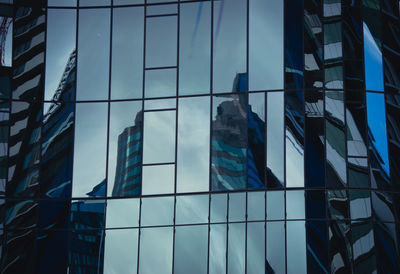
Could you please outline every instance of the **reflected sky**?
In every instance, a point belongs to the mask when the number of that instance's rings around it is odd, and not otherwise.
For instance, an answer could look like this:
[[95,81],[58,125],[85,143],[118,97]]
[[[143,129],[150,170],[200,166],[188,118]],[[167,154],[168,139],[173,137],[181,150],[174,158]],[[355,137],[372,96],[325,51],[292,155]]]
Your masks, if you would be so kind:
[[369,90],[380,91],[384,91],[382,53],[380,49],[370,31],[367,24],[363,21],[364,46],[364,55],[365,71],[365,75],[366,89]]

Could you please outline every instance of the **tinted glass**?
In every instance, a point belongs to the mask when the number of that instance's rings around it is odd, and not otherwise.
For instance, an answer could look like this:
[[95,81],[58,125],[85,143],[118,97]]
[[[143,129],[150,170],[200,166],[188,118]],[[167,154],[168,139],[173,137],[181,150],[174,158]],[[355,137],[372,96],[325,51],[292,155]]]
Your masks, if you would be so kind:
[[249,221],[258,220],[265,220],[265,192],[248,192],[247,197],[247,217]]
[[142,194],[145,195],[151,194],[155,194],[174,193],[175,165],[151,165],[149,166],[143,166]]
[[304,195],[304,191],[286,191],[286,218],[289,219],[304,219],[305,217],[305,210]]
[[226,256],[227,248],[226,250],[227,244],[227,224],[219,224],[217,225],[210,225],[210,230],[209,235],[210,239],[209,248],[209,273],[212,274],[226,273]]
[[229,221],[231,222],[240,221],[244,221],[246,216],[246,193],[233,193],[229,194]]
[[210,222],[214,223],[217,222],[227,222],[227,205],[228,207],[227,200],[227,194],[213,194],[212,196],[211,194],[210,209]]
[[245,241],[246,243],[245,224],[243,223],[236,224],[229,224],[228,237],[228,273],[245,273]]
[[285,233],[285,229],[284,222],[267,222],[266,232],[267,236],[266,244],[267,242],[266,255],[266,264],[267,264],[266,268],[269,268],[276,273],[285,273]]
[[139,223],[139,211],[140,199],[110,199],[107,201],[106,222],[106,228],[111,228],[132,227],[138,227]]
[[305,221],[290,221],[286,223],[287,229],[286,233],[287,239],[287,261],[288,273],[307,273],[306,250]]
[[284,195],[284,191],[268,191],[266,196],[267,202],[267,220],[281,220],[285,218],[285,207],[284,202],[285,204]]
[[[151,198],[143,198],[141,208],[141,226],[165,225],[173,225],[174,209],[174,197],[153,197]],[[172,242],[171,245],[172,248]]]
[[180,224],[203,223],[208,223],[208,214],[209,210],[208,206],[209,202],[209,195],[187,195],[183,196],[176,196],[176,224]]
[[145,98],[159,97],[176,96],[176,69],[174,68],[172,69],[165,69],[147,70],[145,73]]
[[266,235],[265,230],[265,222],[256,222],[254,223],[248,223],[247,226],[247,273],[251,274],[262,273],[265,271],[265,239]]

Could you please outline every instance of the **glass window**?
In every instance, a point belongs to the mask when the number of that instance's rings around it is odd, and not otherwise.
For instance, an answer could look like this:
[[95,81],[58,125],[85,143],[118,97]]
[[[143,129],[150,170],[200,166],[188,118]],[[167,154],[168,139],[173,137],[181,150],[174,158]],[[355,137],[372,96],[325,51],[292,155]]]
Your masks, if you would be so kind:
[[143,164],[156,163],[175,162],[175,129],[176,111],[158,111],[156,112],[144,112],[144,136],[143,159]]
[[108,99],[109,71],[110,23],[110,9],[79,9],[78,45],[77,85],[77,100],[101,100]]
[[[141,213],[141,226],[167,225],[172,225],[174,216],[174,197],[152,197],[150,198],[142,198]],[[162,273],[160,272],[152,272],[155,273]],[[172,242],[171,247],[172,249]]]
[[141,229],[140,235],[140,239],[139,274],[169,273],[173,272],[172,271],[173,245],[173,227],[164,227],[162,228],[147,228]]
[[276,0],[269,1],[257,0],[250,0],[249,3],[249,90],[283,89],[283,32],[283,5],[284,1]]
[[245,243],[246,239],[245,228],[245,223],[237,223],[235,224],[229,224],[228,235],[228,273],[245,273]]
[[71,205],[70,224],[72,229],[104,229],[105,209],[105,200],[96,200],[92,199],[90,200],[78,200],[72,201]]
[[[78,0],[48,0],[48,6],[76,6],[76,1]],[[7,0],[6,1],[8,4]]]
[[178,138],[177,165],[177,192],[197,192],[209,190],[209,181],[210,157],[209,153],[210,147],[210,97],[205,97],[179,98],[178,125]]
[[207,273],[208,237],[208,228],[207,224],[202,226],[179,226],[175,228],[175,239],[174,262],[174,273]]
[[210,208],[210,222],[212,223],[223,222],[227,222],[227,194],[213,194],[211,195]]
[[116,6],[120,5],[137,4],[143,4],[144,2],[144,0],[113,0],[113,5]]
[[374,214],[374,217],[378,220],[384,222],[393,222],[395,221],[394,214],[393,202],[393,198],[391,193],[383,192],[372,191],[372,206]]
[[267,220],[282,220],[285,218],[284,207],[284,202],[285,204],[284,197],[284,191],[268,191],[266,195],[267,207]]
[[247,226],[247,273],[252,274],[265,273],[266,266],[265,265],[265,239],[266,235],[265,228],[265,222],[256,222],[252,223],[248,223]]
[[[380,37],[375,37],[371,32],[370,26],[372,29],[372,31],[376,31],[380,32],[379,28],[380,26],[380,18],[377,20],[372,20],[375,22],[363,22],[364,54],[365,80],[366,89],[369,90],[380,91],[384,91],[383,63],[382,56],[381,48]],[[377,36],[377,32],[373,34]]]
[[213,35],[213,84],[213,92],[247,91],[246,54],[246,16],[247,12],[246,1],[238,0],[232,0],[230,1],[218,1],[214,2],[213,13],[214,24]]
[[[57,92],[62,92],[64,86],[68,84],[67,74],[63,74],[68,71],[68,67],[75,67],[75,58],[71,60],[69,59],[73,56],[75,57],[76,39],[76,10],[64,9],[48,9],[47,13],[46,52],[46,66],[45,89],[45,93],[44,100],[53,100],[53,98]],[[70,100],[74,98],[75,94],[71,95]]]
[[265,193],[264,191],[262,192],[248,192],[247,211],[248,220],[250,221],[259,220],[265,220]]
[[304,191],[286,191],[286,218],[289,219],[305,219],[305,206],[304,195]]
[[266,264],[276,273],[285,273],[285,233],[285,229],[284,222],[267,222],[266,232],[267,236],[266,244],[267,242],[266,255]]
[[122,273],[120,274],[136,273],[137,269],[138,236],[138,229],[120,229],[116,230],[107,230],[105,233],[105,240],[104,263],[104,273]]
[[154,17],[146,19],[146,59],[145,63],[147,68],[154,67],[176,66],[177,58],[177,16],[165,16],[163,17]]
[[158,69],[146,70],[145,75],[145,98],[159,97],[176,96],[176,68],[170,69]]
[[204,223],[208,223],[208,215],[209,207],[208,209],[209,201],[209,194],[205,195],[194,195],[176,196],[176,224],[183,224]]
[[180,9],[180,30],[179,53],[179,94],[182,95],[190,94],[209,93],[210,87],[210,66],[211,44],[211,2],[203,1],[199,2],[181,4]]
[[110,5],[110,0],[79,0],[79,6],[99,6]]
[[146,16],[157,15],[176,14],[177,12],[177,4],[172,4],[168,5],[158,5],[146,6]]
[[12,47],[13,23],[13,19],[9,17],[6,17],[0,16],[0,21],[2,25],[3,29],[2,30],[2,39],[4,39],[4,44],[2,44],[2,53],[1,66],[5,66],[10,67],[12,66]]
[[210,225],[209,254],[209,274],[217,274],[226,273],[226,256],[227,248],[226,250],[227,242],[227,224],[218,224],[216,225]]
[[176,108],[176,99],[174,98],[170,99],[159,99],[145,100],[144,105],[144,109],[147,110],[154,110],[169,109]]
[[107,205],[106,228],[112,228],[133,227],[139,227],[139,211],[140,199],[107,199]]
[[359,219],[371,217],[371,205],[370,192],[368,191],[363,191],[351,190],[349,191],[350,203],[350,213],[351,219]]
[[229,193],[229,222],[241,221],[245,221],[246,217],[246,193],[242,192],[240,193]]
[[73,197],[81,197],[90,196],[92,197],[105,196],[106,186],[106,176],[105,172],[106,168],[107,128],[107,103],[78,103],[76,106],[75,137],[74,152],[73,179],[73,184],[72,191]]
[[175,185],[174,181],[175,175],[175,165],[152,165],[148,166],[143,166],[142,195],[158,194],[173,193]]
[[369,221],[365,222],[351,222],[351,231],[353,252],[354,268],[355,272],[361,272],[368,268],[372,272],[377,272],[375,268],[376,268],[375,246],[374,239],[374,233],[372,224]]
[[141,101],[131,101],[127,102],[114,102],[110,103],[110,115],[109,138],[108,171],[108,196],[118,197],[139,195],[141,190],[140,187],[142,155],[142,140],[143,114],[141,111],[142,105]]
[[143,66],[144,12],[143,7],[125,7],[123,8],[117,8],[113,9],[112,51],[111,78],[111,98],[115,99],[142,98]]
[[288,266],[287,273],[307,273],[306,243],[305,225],[305,221],[287,221],[287,229],[286,233],[287,241],[287,268]]

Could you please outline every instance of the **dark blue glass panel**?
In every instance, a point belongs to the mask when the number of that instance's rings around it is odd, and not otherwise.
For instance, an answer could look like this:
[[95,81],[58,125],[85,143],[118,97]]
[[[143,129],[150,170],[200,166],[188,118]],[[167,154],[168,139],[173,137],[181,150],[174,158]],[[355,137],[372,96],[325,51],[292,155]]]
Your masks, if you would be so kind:
[[329,261],[328,256],[328,226],[326,221],[306,221],[307,251],[307,273],[330,273]]
[[69,206],[70,202],[62,200],[42,200],[39,202],[38,225],[39,229],[63,229],[67,228],[68,220]]
[[400,261],[398,241],[395,224],[391,223],[376,222],[374,224],[376,251],[378,273],[400,273]]
[[321,190],[308,190],[305,192],[306,214],[306,219],[327,219],[326,206],[325,191]]
[[328,218],[331,219],[336,219],[341,220],[349,218],[349,206],[347,192],[344,190],[327,190],[328,213]]
[[37,238],[37,244],[36,259],[37,257],[36,273],[66,273],[67,269],[68,247],[68,231],[62,231],[46,230],[44,231],[38,231]]
[[28,229],[36,227],[38,210],[38,202],[31,200],[16,200],[18,201],[11,200],[7,200],[6,204],[5,219],[5,224],[8,229]]
[[354,260],[353,265],[355,273],[376,273],[376,266],[375,245],[374,240],[373,229],[372,224],[368,221],[358,221],[356,222],[352,222],[351,226],[352,236],[352,243]]
[[400,94],[392,94],[388,93],[386,95],[387,118],[387,124],[389,147],[389,155],[391,167],[391,174],[393,186],[394,189],[399,190],[400,188],[400,134],[400,119],[397,118],[400,117]]
[[303,43],[302,45],[303,37],[303,8],[301,0],[286,0],[285,3],[285,88],[292,89],[298,89],[303,88]]
[[371,181],[372,187],[387,188],[389,183],[390,173],[386,127],[385,102],[384,94],[367,92],[367,99],[366,97],[367,107],[368,135],[369,139],[371,177]]
[[93,229],[104,228],[105,206],[105,202],[101,200],[80,200],[72,202],[71,207],[70,222],[71,220],[71,228],[76,229]]
[[364,45],[364,56],[366,87],[367,90],[384,91],[383,80],[383,74],[382,53],[380,47],[376,42],[367,24],[364,21],[363,25]]
[[342,221],[330,221],[329,228],[329,259],[330,263],[331,273],[352,273],[351,268],[352,254],[350,241],[351,237],[351,232],[349,223]]
[[372,208],[374,215],[374,217],[376,221],[387,222],[395,222],[394,209],[392,193],[386,192],[381,192],[373,191],[371,192],[372,202]]

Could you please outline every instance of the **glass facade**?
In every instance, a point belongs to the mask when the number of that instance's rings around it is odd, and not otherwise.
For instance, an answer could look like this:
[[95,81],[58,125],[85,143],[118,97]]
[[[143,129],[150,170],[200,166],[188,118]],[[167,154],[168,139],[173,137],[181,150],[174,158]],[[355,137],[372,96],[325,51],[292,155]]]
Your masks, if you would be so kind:
[[400,273],[400,29],[399,0],[124,0],[0,0],[0,273],[245,273]]

